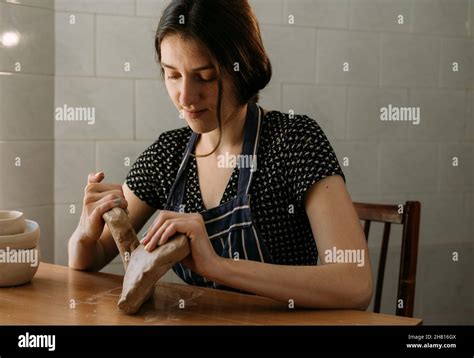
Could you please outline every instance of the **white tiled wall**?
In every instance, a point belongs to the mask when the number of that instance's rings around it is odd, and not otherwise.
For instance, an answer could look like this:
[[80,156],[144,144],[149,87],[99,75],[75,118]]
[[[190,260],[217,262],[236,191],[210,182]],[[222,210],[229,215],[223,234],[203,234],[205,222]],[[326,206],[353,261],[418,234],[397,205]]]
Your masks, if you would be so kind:
[[15,32],[19,38],[17,46],[7,47],[0,43],[0,194],[0,208],[21,210],[26,218],[38,222],[41,228],[40,246],[41,250],[41,261],[54,262],[54,208],[53,204],[54,190],[54,126],[52,119],[54,108],[54,20],[53,1],[30,0],[23,2],[28,6],[21,6],[0,1],[0,34]]
[[[402,203],[406,200],[422,201],[422,215],[415,314],[429,323],[473,323],[473,286],[467,284],[473,261],[474,224],[474,0],[250,0],[259,21],[263,40],[274,69],[272,81],[260,96],[264,108],[305,114],[317,120],[328,136],[340,159],[347,157],[350,165],[344,168],[348,187],[355,201]],[[155,60],[153,36],[166,0],[56,0],[53,14],[51,1],[31,0],[18,5],[0,1],[0,32],[14,24],[21,33],[30,34],[14,51],[0,51],[0,165],[11,165],[11,156],[20,152],[29,166],[0,177],[0,188],[7,184],[11,189],[0,192],[0,205],[24,207],[33,216],[45,218],[47,212],[54,212],[54,224],[45,222],[46,231],[55,233],[54,248],[56,262],[65,264],[67,239],[77,224],[87,173],[93,169],[106,171],[106,181],[122,183],[128,170],[124,158],[132,160],[164,131],[183,126],[161,81]],[[393,228],[382,310],[393,313],[396,292],[400,229]],[[90,106],[96,109],[96,124],[51,121],[53,106]],[[380,106],[420,106],[421,124],[380,122]],[[375,265],[381,227],[375,227],[368,242]],[[106,270],[122,273],[121,263],[116,259]],[[13,60],[22,60],[22,73],[15,73]],[[459,251],[459,262],[452,262],[452,251]],[[30,182],[33,176],[38,182],[25,188],[19,186]],[[452,157],[459,157],[459,167],[452,167]],[[452,62],[459,63],[459,72],[452,72]],[[350,71],[342,71],[346,61]],[[128,61],[131,70],[125,70]]]
[[[347,108],[347,91],[344,87],[338,86],[321,86],[298,84],[283,84],[282,93],[283,111],[287,112],[298,107],[298,113],[319,113],[318,122],[324,129],[327,136],[332,139],[344,139],[345,125],[346,125],[345,116]],[[310,101],[306,100],[309,98],[313,99]],[[301,95],[303,92],[304,96]]]
[[91,125],[84,121],[55,121],[55,138],[63,140],[121,139],[128,140],[134,138],[134,84],[132,79],[119,79],[92,77],[56,76],[55,81],[55,107],[62,107],[66,104],[70,107],[88,107],[95,108],[95,123]]
[[[316,61],[317,73],[316,82],[323,84],[377,85],[379,81],[379,70],[373,70],[379,68],[380,59],[379,48],[379,38],[378,34],[366,32],[355,32],[335,30],[319,30],[317,37],[317,52]],[[342,70],[345,63],[347,63],[349,71],[345,72]]]
[[[22,35],[18,45],[7,49],[3,48],[0,52],[0,67],[2,71],[11,72],[48,75],[52,75],[54,71],[54,14],[52,9],[26,6],[18,6],[0,1],[0,33],[13,30]],[[16,65],[19,61],[21,64],[21,71],[17,70]]]
[[392,139],[401,140],[406,140],[412,136],[413,125],[409,122],[388,123],[380,121],[380,108],[389,103],[395,106],[404,106],[408,101],[408,89],[404,88],[391,88],[361,87],[348,87],[347,124],[347,130],[345,134],[346,138],[375,141],[380,140],[388,140]]

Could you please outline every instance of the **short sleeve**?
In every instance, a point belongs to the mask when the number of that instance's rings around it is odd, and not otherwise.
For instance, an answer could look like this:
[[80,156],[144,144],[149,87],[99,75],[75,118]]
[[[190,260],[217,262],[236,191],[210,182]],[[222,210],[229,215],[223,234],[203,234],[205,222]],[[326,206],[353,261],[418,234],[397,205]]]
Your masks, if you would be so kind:
[[303,203],[304,197],[306,193],[313,185],[326,177],[334,175],[341,175],[344,181],[346,180],[335,153],[330,143],[325,134],[316,121],[304,115],[297,115],[292,121],[286,134],[285,140],[286,144],[285,152],[287,157],[284,160],[287,170],[287,178],[289,185],[290,194],[298,204]]
[[161,210],[165,204],[165,198],[163,188],[163,180],[162,176],[163,170],[162,166],[164,162],[165,155],[163,147],[160,143],[161,136],[143,152],[139,156],[133,165],[127,175],[125,182],[132,192],[140,199],[150,206]]

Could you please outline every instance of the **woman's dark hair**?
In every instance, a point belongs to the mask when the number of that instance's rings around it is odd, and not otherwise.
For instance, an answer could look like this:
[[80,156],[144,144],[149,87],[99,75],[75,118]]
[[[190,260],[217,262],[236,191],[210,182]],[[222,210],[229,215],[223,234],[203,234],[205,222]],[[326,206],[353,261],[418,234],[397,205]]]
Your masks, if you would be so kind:
[[[155,46],[158,62],[161,66],[161,42],[168,35],[178,35],[182,38],[197,41],[210,56],[217,73],[218,88],[217,109],[218,124],[221,130],[222,75],[227,74],[232,82],[239,104],[243,105],[249,102],[257,103],[259,98],[259,91],[269,83],[272,73],[272,67],[263,45],[257,20],[247,0],[173,0],[165,9],[160,20],[155,37]],[[161,76],[164,78],[164,69],[161,67]],[[220,138],[216,147],[209,155],[215,151],[220,142]]]

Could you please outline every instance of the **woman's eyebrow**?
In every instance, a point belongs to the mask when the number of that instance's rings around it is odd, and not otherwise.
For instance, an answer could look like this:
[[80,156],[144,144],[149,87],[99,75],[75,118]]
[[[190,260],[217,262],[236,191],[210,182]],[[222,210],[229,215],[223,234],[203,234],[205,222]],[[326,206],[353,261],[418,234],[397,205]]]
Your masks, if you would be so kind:
[[[215,67],[210,64],[209,64],[190,70],[193,72],[197,72],[202,71],[208,69],[215,69],[213,68]],[[161,62],[161,64],[163,67],[170,68],[170,69],[177,70],[176,68],[163,62]]]

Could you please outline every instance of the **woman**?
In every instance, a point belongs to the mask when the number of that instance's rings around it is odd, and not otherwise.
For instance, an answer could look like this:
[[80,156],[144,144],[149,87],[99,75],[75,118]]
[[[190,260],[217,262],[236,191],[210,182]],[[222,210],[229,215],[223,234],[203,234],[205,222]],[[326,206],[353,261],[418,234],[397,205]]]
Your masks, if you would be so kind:
[[[189,284],[253,293],[304,307],[366,309],[372,296],[372,278],[366,243],[359,220],[345,186],[345,179],[334,152],[320,127],[315,121],[303,115],[292,116],[276,111],[265,111],[257,105],[259,91],[267,85],[271,77],[271,65],[263,46],[257,21],[247,1],[180,0],[172,2],[164,11],[157,30],[155,48],[169,96],[186,121],[188,126],[161,134],[156,142],[143,152],[131,169],[123,186],[103,183],[104,174],[89,175],[81,220],[69,243],[69,266],[83,270],[99,270],[112,260],[118,252],[110,233],[101,218],[103,213],[116,206],[126,209],[137,233],[157,209],[161,211],[142,241],[150,252],[178,232],[185,233],[190,241],[191,255],[173,268],[176,274]],[[331,252],[362,252],[363,263],[341,262]]]

